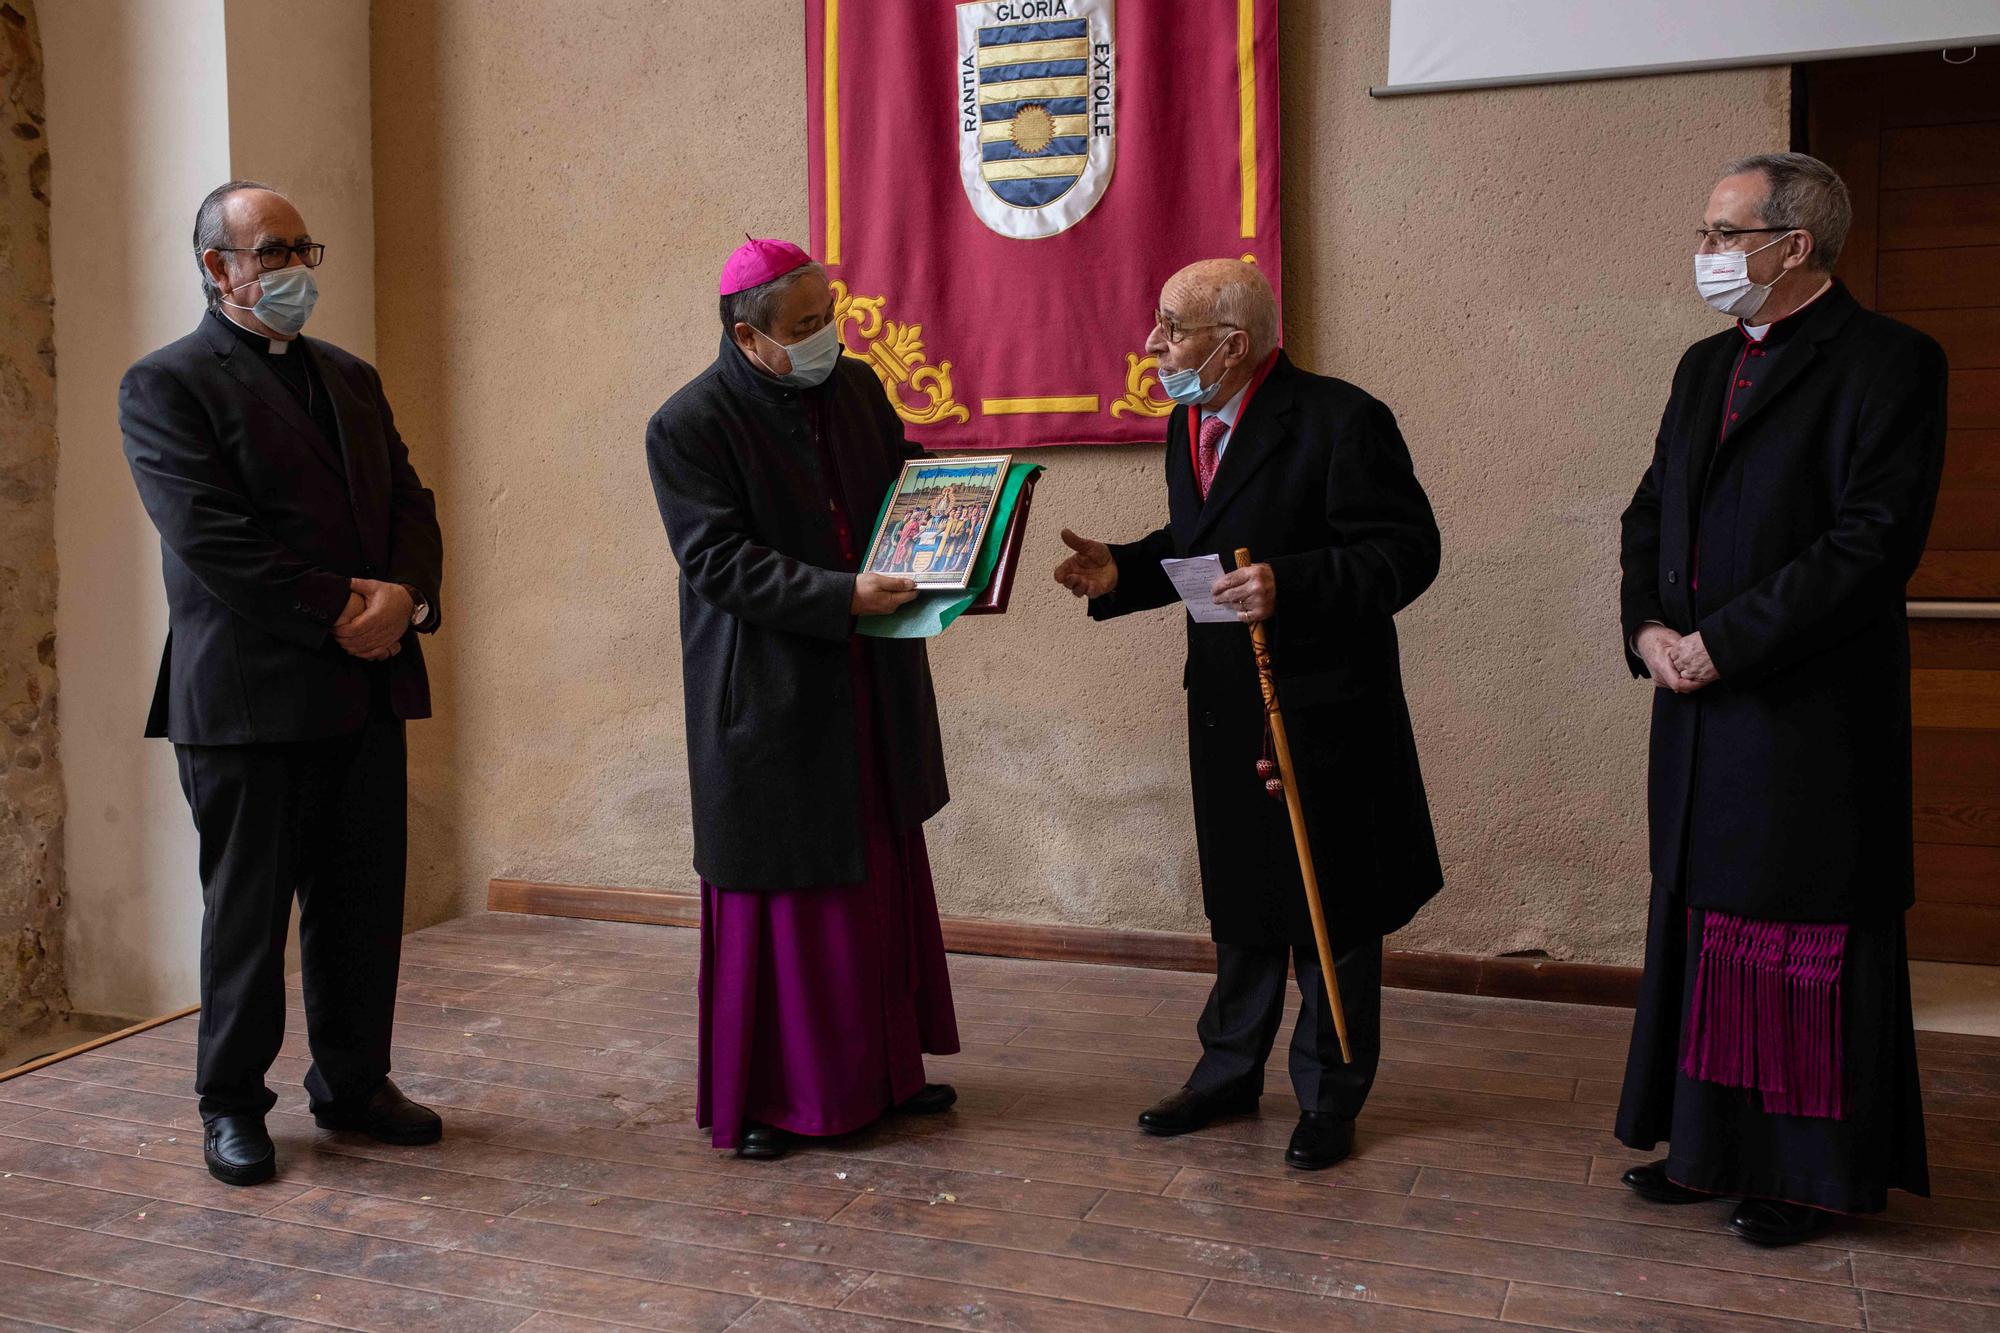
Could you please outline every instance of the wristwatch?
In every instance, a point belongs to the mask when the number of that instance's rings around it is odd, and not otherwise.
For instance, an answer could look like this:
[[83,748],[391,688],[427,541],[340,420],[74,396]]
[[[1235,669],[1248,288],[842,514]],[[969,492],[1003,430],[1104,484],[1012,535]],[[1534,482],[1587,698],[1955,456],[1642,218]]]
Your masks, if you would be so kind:
[[430,619],[431,609],[422,592],[413,585],[405,584],[404,586],[411,598],[413,605],[409,626],[414,629],[421,629]]

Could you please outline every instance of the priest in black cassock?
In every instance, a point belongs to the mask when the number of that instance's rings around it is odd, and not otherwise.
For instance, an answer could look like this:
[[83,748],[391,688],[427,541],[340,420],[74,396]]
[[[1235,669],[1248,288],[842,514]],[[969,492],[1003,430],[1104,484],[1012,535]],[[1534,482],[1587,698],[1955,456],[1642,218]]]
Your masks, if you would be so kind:
[[646,429],[647,467],[679,570],[679,609],[696,868],[702,896],[698,1119],[716,1145],[759,1160],[781,1156],[790,1136],[832,1136],[862,1128],[887,1112],[940,1113],[955,1102],[952,1088],[925,1082],[923,1055],[956,1053],[959,1044],[922,824],[948,801],[936,706],[923,642],[856,636],[856,616],[887,613],[916,596],[913,580],[857,572],[877,509],[911,451],[880,383],[863,361],[843,356],[827,274],[800,249],[783,241],[750,240],[731,257],[720,280],[722,334],[717,359],[659,408]]
[[[1303,998],[1288,1061],[1301,1113],[1284,1160],[1298,1169],[1328,1168],[1346,1157],[1379,1060],[1382,936],[1406,924],[1441,886],[1442,876],[1402,679],[1394,616],[1427,589],[1439,571],[1440,533],[1390,409],[1354,385],[1297,368],[1280,347],[1275,294],[1255,266],[1229,258],[1193,264],[1167,281],[1147,346],[1176,405],[1169,418],[1165,461],[1168,524],[1132,544],[1116,546],[1063,533],[1073,553],[1054,574],[1099,620],[1179,603],[1160,560],[1216,553],[1228,571],[1212,589],[1236,621],[1189,624],[1185,685],[1194,813],[1204,904],[1216,946],[1217,980],[1197,1026],[1204,1053],[1184,1087],[1138,1117],[1145,1132],[1173,1136],[1258,1106],[1267,1058],[1284,1014],[1289,963]],[[1271,799],[1259,761],[1268,756],[1262,697],[1247,624],[1265,623],[1311,839],[1354,1060],[1341,1059],[1285,802]],[[1249,547],[1257,564],[1234,571],[1235,548]]]
[[1694,265],[1699,294],[1735,323],[1688,349],[1678,366],[1651,462],[1623,519],[1621,607],[1628,667],[1654,684],[1649,779],[1652,898],[1645,970],[1617,1123],[1618,1138],[1636,1149],[1670,1141],[1668,1157],[1625,1174],[1632,1190],[1661,1205],[1739,1198],[1730,1228],[1751,1243],[1781,1246],[1811,1237],[1832,1214],[1881,1211],[1890,1188],[1929,1193],[1904,925],[1913,894],[1910,668],[1904,596],[1932,520],[1945,443],[1947,361],[1931,337],[1861,307],[1832,273],[1852,216],[1845,185],[1823,162],[1787,152],[1734,162],[1711,194]]

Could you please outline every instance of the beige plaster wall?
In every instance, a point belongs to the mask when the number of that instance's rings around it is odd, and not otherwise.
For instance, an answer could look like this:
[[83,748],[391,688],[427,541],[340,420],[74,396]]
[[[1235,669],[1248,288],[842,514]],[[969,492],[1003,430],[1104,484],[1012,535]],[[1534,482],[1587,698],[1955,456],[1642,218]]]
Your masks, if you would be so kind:
[[[416,919],[477,909],[491,875],[689,888],[691,879],[672,564],[642,471],[641,433],[650,410],[713,355],[713,273],[741,232],[805,234],[801,6],[794,0],[674,5],[608,0],[590,13],[524,0],[378,4],[374,37],[376,237],[433,262],[382,265],[378,286],[381,368],[421,470],[440,491],[449,553],[445,629],[436,650],[440,720],[415,728]],[[1719,161],[1786,141],[1786,74],[1758,70],[1387,101],[1365,96],[1385,67],[1388,4],[1287,1],[1282,28],[1289,347],[1302,364],[1360,382],[1396,409],[1441,516],[1447,550],[1440,585],[1403,618],[1407,676],[1450,881],[1439,901],[1397,941],[1401,946],[1635,962],[1642,933],[1644,689],[1626,679],[1615,648],[1615,519],[1644,465],[1676,352],[1714,326],[1688,289],[1690,234]],[[1164,516],[1159,450],[1053,452],[1036,507],[1037,555],[1009,616],[954,628],[934,649],[957,801],[930,828],[946,912],[1163,929],[1199,929],[1178,678],[1181,627],[1170,613],[1095,628],[1044,575],[1058,527],[1129,538]]]
[[371,360],[375,354],[374,246],[370,80],[370,5],[364,0],[224,0],[230,170],[234,176],[265,181],[281,189],[297,206],[315,238],[328,244],[328,254],[316,278],[322,293],[308,332]]
[[[329,255],[311,331],[363,349],[373,346],[373,290],[366,6],[355,0],[61,0],[41,14],[47,61],[59,443],[55,538],[64,591],[56,616],[62,685],[70,985],[76,1006],[103,1015],[150,1015],[194,1000],[201,905],[194,834],[167,743],[141,737],[167,623],[155,532],[140,505],[120,449],[116,385],[137,357],[192,330],[203,309],[190,239],[196,205],[211,188],[234,176],[256,175],[293,192]],[[298,32],[315,34],[307,61]]]
[[195,998],[200,899],[193,834],[168,745],[141,736],[165,630],[157,539],[136,495],[120,449],[116,398],[119,379],[133,359],[193,328],[201,306],[189,243],[194,205],[228,173],[225,88],[221,74],[222,0],[167,0],[134,7],[119,0],[62,0],[41,14],[47,58],[60,452],[55,528],[64,589],[56,618],[62,683],[70,983],[76,1004],[91,1011],[135,1016],[160,1012]]
[[57,577],[54,523],[56,462],[54,358],[49,255],[48,157],[41,48],[32,0],[0,1],[0,1046],[13,1034],[62,1017],[68,1011],[63,962],[62,828],[63,794],[57,756],[57,685],[54,630]]

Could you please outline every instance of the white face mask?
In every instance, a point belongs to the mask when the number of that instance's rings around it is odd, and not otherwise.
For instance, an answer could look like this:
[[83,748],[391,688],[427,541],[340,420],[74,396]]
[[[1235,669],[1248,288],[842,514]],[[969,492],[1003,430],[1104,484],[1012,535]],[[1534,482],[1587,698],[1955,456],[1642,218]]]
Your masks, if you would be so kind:
[[836,322],[830,322],[796,343],[784,344],[753,327],[753,332],[787,353],[792,365],[791,372],[776,376],[783,383],[802,388],[817,387],[830,377],[844,350]]
[[1791,233],[1787,232],[1756,250],[1697,253],[1694,258],[1695,281],[1698,292],[1707,304],[1723,314],[1746,320],[1753,318],[1766,302],[1778,279],[1768,284],[1756,284],[1748,277],[1748,262],[1751,257],[1785,241]]

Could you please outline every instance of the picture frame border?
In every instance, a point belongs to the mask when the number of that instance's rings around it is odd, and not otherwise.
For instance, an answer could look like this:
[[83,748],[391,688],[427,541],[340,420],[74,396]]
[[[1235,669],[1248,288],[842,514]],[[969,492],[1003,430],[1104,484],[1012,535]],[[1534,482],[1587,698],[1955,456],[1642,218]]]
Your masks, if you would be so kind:
[[[907,577],[915,580],[919,592],[963,592],[969,588],[980,551],[990,530],[1014,457],[1012,453],[1001,454],[928,456],[905,460],[892,485],[865,550],[861,573],[875,572],[892,577]],[[912,472],[941,467],[962,467],[971,464],[997,464],[991,495],[980,516],[972,555],[963,571],[946,579],[929,579],[922,575],[878,570],[872,565],[887,533],[895,507],[895,498]]]

